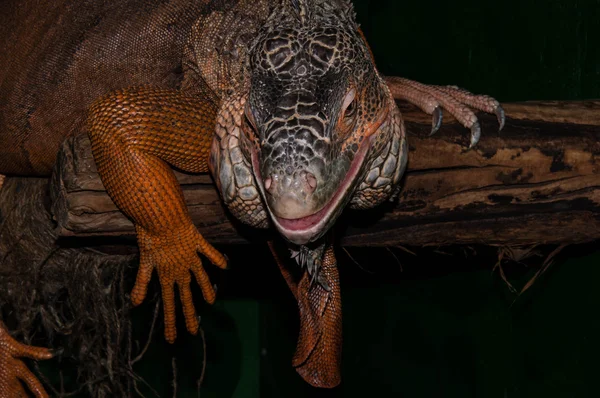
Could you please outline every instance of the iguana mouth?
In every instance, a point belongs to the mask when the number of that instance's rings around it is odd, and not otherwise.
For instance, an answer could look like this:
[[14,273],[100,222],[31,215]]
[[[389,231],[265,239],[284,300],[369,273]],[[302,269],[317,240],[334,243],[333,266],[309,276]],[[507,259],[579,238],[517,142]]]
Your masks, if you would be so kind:
[[[276,216],[267,205],[272,220],[275,226],[284,237],[291,242],[299,245],[303,245],[318,239],[326,232],[342,210],[347,201],[351,198],[350,191],[355,187],[358,182],[358,175],[362,169],[369,150],[378,134],[371,134],[361,144],[345,176],[340,185],[331,198],[320,210],[310,215],[294,219],[288,219]],[[262,177],[260,171],[258,156],[256,149],[252,147],[252,163],[255,175],[259,188],[264,196],[264,186]],[[377,126],[384,129],[387,121]]]

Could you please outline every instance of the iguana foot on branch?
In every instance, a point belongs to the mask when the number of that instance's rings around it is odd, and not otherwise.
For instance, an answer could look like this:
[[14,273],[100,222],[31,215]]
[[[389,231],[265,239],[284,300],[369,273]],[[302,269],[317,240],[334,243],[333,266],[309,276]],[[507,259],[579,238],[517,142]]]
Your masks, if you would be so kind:
[[36,360],[43,360],[52,358],[57,352],[47,348],[37,347],[26,345],[18,342],[12,338],[0,321],[0,398],[8,398],[29,397],[22,383],[23,381],[36,398],[44,398],[48,396],[43,386],[37,378],[18,357],[24,357]]
[[504,111],[497,100],[486,95],[475,95],[468,91],[455,86],[442,86],[428,85],[400,77],[384,77],[394,98],[405,100],[417,106],[429,115],[433,115],[432,126],[432,135],[440,128],[442,121],[442,108],[449,112],[465,127],[471,129],[471,136],[470,149],[476,145],[481,135],[481,127],[475,114],[469,107],[489,113],[496,114],[499,124],[499,131],[503,128],[505,121]]
[[89,130],[93,152],[99,173],[107,190],[120,209],[130,217],[136,226],[138,242],[140,249],[140,265],[135,286],[131,294],[133,304],[138,305],[144,300],[153,269],[156,268],[162,289],[165,323],[165,337],[170,343],[176,340],[174,285],[178,286],[187,328],[190,333],[197,334],[198,323],[190,289],[191,271],[201,287],[204,298],[209,304],[215,301],[215,293],[197,253],[205,255],[212,263],[221,268],[226,268],[227,263],[225,257],[205,241],[192,223],[183,199],[183,194],[169,164],[189,172],[208,172],[207,160],[215,121],[215,110],[211,103],[187,96],[178,91],[139,88],[118,91],[95,102],[90,111]]

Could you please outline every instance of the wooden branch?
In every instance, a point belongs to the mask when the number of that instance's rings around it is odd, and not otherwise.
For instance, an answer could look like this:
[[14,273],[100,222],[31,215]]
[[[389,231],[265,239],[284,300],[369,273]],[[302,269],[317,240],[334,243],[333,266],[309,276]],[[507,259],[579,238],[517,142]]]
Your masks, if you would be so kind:
[[[343,245],[354,246],[473,244],[478,243],[496,245],[524,245],[550,243],[580,243],[600,239],[600,101],[577,102],[535,102],[506,104],[507,120],[504,131],[497,134],[497,123],[492,116],[479,114],[483,131],[482,138],[475,150],[465,151],[470,133],[445,114],[445,124],[434,137],[427,137],[431,125],[429,117],[408,104],[399,102],[409,133],[409,166],[398,201],[370,211],[349,211],[339,220]],[[133,225],[116,208],[106,193],[97,174],[87,137],[81,136],[67,141],[62,149],[51,186],[53,201],[52,208],[60,236],[82,236],[133,235]],[[223,208],[211,179],[208,175],[193,176],[177,173],[193,219],[203,235],[213,243],[247,243],[255,233],[239,226]]]

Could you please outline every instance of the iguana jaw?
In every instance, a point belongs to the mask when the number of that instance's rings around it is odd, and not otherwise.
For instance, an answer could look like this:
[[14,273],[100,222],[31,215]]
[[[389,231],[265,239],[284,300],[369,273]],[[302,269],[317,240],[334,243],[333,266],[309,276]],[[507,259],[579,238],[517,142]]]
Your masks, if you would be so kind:
[[[294,244],[303,245],[316,240],[323,236],[333,224],[347,203],[351,198],[356,185],[360,182],[358,176],[361,171],[365,162],[370,149],[377,135],[377,132],[364,139],[351,164],[345,177],[342,181],[338,189],[327,203],[319,210],[311,215],[295,219],[287,219],[275,216],[267,204],[266,206],[273,222],[278,231],[288,240]],[[252,152],[252,162],[254,174],[258,185],[264,196],[264,185],[260,170],[258,155],[255,149]],[[387,122],[378,125],[376,130],[382,129],[386,128]]]

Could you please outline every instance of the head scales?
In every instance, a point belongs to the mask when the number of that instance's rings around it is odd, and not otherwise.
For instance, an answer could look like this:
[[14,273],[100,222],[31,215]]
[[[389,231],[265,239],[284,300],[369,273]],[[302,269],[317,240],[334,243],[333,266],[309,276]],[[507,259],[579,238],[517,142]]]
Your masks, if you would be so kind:
[[[356,22],[352,4],[346,0],[284,0],[273,8],[248,47],[247,72],[248,91],[244,107],[247,123],[240,144],[256,181],[255,187],[259,190],[274,223],[281,233],[294,243],[303,244],[317,240],[329,229],[347,204],[363,208],[378,204],[389,196],[399,177],[405,157],[400,156],[404,138],[400,118],[388,88],[377,71],[370,52]],[[313,177],[312,191],[304,188],[302,176]],[[236,186],[228,183],[229,169],[223,168],[223,186]]]

